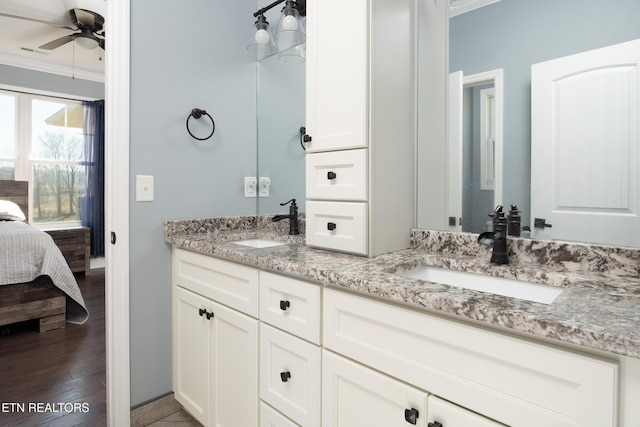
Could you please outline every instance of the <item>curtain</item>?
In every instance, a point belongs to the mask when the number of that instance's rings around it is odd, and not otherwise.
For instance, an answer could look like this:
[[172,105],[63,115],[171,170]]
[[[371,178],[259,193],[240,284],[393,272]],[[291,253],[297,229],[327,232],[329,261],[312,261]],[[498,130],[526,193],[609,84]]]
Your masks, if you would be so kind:
[[86,194],[81,203],[82,226],[90,227],[91,245],[91,257],[104,255],[105,251],[104,194],[105,130],[104,99],[97,101],[84,101],[84,125],[86,172]]

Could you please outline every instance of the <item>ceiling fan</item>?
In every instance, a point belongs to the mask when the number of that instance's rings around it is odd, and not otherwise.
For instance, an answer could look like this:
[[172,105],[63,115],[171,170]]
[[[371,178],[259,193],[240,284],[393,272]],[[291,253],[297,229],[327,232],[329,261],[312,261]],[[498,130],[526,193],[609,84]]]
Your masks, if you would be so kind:
[[39,19],[9,14],[4,13],[0,13],[0,16],[2,16],[42,23],[77,32],[64,36],[42,45],[38,48],[45,50],[52,50],[61,46],[74,40],[81,46],[88,49],[92,49],[99,46],[104,50],[105,46],[104,19],[101,15],[93,11],[77,8],[69,9],[69,14],[73,26],[63,24]]

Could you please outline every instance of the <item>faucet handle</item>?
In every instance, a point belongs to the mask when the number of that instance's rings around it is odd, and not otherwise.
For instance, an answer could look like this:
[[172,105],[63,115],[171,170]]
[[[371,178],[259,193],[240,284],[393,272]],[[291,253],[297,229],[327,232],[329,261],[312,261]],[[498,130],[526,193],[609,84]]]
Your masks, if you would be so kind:
[[296,199],[294,198],[286,202],[282,203],[280,203],[280,206],[285,206],[289,204],[290,202],[292,206],[296,206]]

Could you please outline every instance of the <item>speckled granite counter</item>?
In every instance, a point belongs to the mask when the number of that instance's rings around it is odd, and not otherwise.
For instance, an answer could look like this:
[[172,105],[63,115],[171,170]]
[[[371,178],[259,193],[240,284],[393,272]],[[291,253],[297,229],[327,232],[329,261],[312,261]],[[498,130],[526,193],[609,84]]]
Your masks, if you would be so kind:
[[[416,230],[411,230],[411,249],[386,254],[371,259],[316,249],[304,245],[303,236],[287,236],[284,223],[274,224],[256,217],[240,217],[185,221],[169,221],[165,223],[165,242],[179,247],[247,264],[259,268],[293,275],[339,288],[348,288],[371,296],[405,304],[412,307],[441,313],[598,350],[640,359],[640,250],[517,239],[510,240],[510,264],[505,266],[489,265],[490,249],[475,243],[476,235]],[[549,305],[407,278],[395,273],[422,265],[431,265],[564,287],[562,294]],[[258,249],[237,245],[233,241],[255,238],[285,241],[290,244]]]

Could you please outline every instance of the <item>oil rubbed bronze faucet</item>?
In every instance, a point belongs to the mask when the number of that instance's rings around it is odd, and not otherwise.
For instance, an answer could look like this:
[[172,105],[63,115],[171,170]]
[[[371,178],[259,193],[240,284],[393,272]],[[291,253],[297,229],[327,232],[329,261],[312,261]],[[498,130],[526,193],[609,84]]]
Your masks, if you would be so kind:
[[503,205],[498,205],[490,216],[492,217],[493,231],[481,233],[478,238],[478,243],[494,246],[490,262],[493,264],[508,264],[509,262],[507,244],[507,218],[505,215]]
[[289,219],[289,235],[299,235],[298,220],[298,208],[296,203],[296,199],[292,199],[284,203],[280,203],[280,206],[285,206],[290,203],[289,211],[289,215],[277,215],[272,218],[272,222],[276,222],[280,221],[284,219]]

